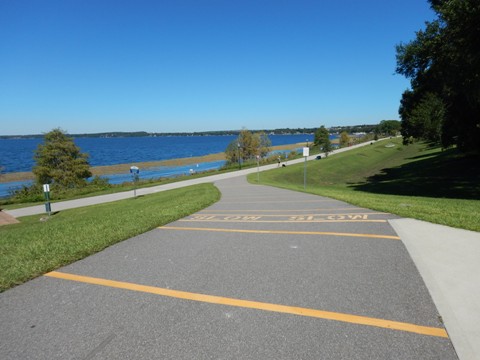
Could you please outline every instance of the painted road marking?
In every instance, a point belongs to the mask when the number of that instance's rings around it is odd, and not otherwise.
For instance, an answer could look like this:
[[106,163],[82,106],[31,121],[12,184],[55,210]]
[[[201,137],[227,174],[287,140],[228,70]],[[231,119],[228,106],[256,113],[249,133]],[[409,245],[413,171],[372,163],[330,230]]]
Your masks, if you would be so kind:
[[[333,209],[329,208],[318,208],[316,209],[297,209],[291,210],[293,209],[284,210],[272,209],[268,209],[258,210],[260,209],[253,210],[243,209],[239,210],[223,209],[207,209],[201,210],[198,214],[208,213],[213,212],[252,212],[272,212],[270,213],[279,212],[303,212],[322,211],[326,211],[339,210],[343,211],[350,210],[356,210],[356,208],[337,208]],[[363,212],[350,212],[347,214],[355,214],[359,213],[364,214],[390,214],[383,212],[367,212],[361,211]],[[325,214],[328,215],[336,215],[334,214]],[[362,210],[361,208],[357,210]]]
[[257,230],[235,229],[207,228],[178,227],[170,226],[162,226],[157,229],[164,230],[196,231],[222,232],[243,233],[271,234],[278,234],[301,235],[320,235],[333,236],[354,237],[371,238],[375,238],[395,240],[400,240],[400,237],[396,236],[387,235],[369,234],[345,233],[331,232],[317,232],[295,231],[264,230]]
[[162,288],[112,280],[77,275],[59,272],[53,271],[44,275],[48,277],[90,284],[127,290],[153,294],[163,296],[207,303],[245,308],[296,315],[348,323],[359,325],[370,326],[419,334],[444,338],[449,338],[445,329],[387,320],[356,315],[319,310],[261,302],[245,300],[180,291]]
[[195,215],[191,217],[179,220],[181,222],[237,222],[235,223],[244,222],[271,223],[289,223],[293,222],[298,223],[329,223],[352,222],[386,223],[388,221],[384,219],[362,219],[364,216],[350,216],[350,218],[342,216],[336,217],[332,216],[325,218],[317,218],[310,216],[291,216],[284,220],[261,220],[263,216],[224,216],[222,217],[206,215]]
[[315,215],[304,215],[290,216],[289,219],[291,221],[309,221],[330,220],[369,220],[368,215],[364,214],[348,215],[342,215],[338,214],[340,215],[329,215],[325,217],[326,218],[320,217],[320,218]]
[[375,215],[385,215],[387,214],[371,213],[364,213],[366,212],[358,213],[335,213],[337,214],[329,213],[315,213],[295,214],[295,215],[287,213],[287,211],[283,214],[244,214],[242,210],[238,210],[236,214],[227,214],[221,213],[218,210],[217,213],[197,213],[191,216],[216,216],[220,217],[233,216],[248,216],[271,217],[308,217],[323,217],[331,219],[343,219],[347,218],[356,219],[368,219],[368,216]]

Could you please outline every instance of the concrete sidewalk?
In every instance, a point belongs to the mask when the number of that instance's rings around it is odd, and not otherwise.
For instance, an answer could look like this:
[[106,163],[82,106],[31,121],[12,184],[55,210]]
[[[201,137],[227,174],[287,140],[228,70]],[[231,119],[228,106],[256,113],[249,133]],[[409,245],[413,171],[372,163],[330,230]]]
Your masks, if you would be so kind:
[[20,222],[17,219],[10,215],[2,211],[0,211],[0,226],[5,225],[7,225],[16,223]]
[[480,233],[452,228],[412,219],[395,219],[389,221],[392,226],[401,238],[424,280],[426,285],[441,316],[460,360],[480,360],[480,244]]

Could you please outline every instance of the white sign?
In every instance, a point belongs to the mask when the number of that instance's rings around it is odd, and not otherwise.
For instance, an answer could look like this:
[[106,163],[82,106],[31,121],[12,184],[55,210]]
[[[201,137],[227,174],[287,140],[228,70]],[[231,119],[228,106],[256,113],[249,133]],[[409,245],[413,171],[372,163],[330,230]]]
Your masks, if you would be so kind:
[[44,184],[43,187],[43,191],[46,192],[50,192],[49,184]]
[[309,147],[303,147],[303,155],[304,157],[308,157],[309,155]]

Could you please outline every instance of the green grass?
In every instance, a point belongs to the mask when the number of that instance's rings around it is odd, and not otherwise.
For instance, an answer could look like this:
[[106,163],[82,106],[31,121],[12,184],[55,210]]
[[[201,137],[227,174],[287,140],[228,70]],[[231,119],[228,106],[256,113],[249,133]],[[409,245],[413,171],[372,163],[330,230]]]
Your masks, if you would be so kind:
[[[403,146],[400,139],[391,139],[358,149],[334,155],[323,160],[307,162],[307,192],[330,197],[363,207],[459,228],[480,231],[480,163],[478,156],[466,156],[453,149],[442,151],[438,148],[431,147],[424,143]],[[259,181],[263,184],[281,187],[304,192],[304,163],[262,173]],[[248,178],[252,183],[256,183],[256,175],[252,175]],[[395,145],[388,148],[388,144]]]
[[50,217],[47,221],[41,222],[39,216],[20,217],[21,223],[0,227],[0,292],[11,287],[102,250],[111,245],[191,214],[219,200],[220,192],[211,184],[201,184],[151,195],[82,208],[62,211]]

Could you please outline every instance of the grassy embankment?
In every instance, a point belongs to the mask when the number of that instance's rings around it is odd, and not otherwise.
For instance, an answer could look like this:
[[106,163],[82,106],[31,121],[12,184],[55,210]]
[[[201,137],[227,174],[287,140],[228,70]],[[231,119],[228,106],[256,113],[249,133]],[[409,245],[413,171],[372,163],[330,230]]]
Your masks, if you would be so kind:
[[102,250],[111,245],[191,214],[217,201],[220,197],[219,191],[211,184],[203,184],[131,199],[76,209],[66,210],[52,216],[46,221],[40,221],[41,216],[32,216],[20,218],[22,223],[0,226],[0,292],[11,287]]
[[[422,142],[403,147],[400,139],[392,139],[354,150],[334,155],[322,160],[307,162],[307,192],[341,200],[358,206],[391,213],[405,217],[414,218],[444,225],[476,231],[480,231],[480,164],[478,157],[464,156],[454,149],[442,151],[438,148],[431,148]],[[304,163],[261,173],[260,183],[304,192]],[[252,183],[256,183],[256,175],[252,175],[248,178]],[[395,145],[388,148],[388,144]]]

